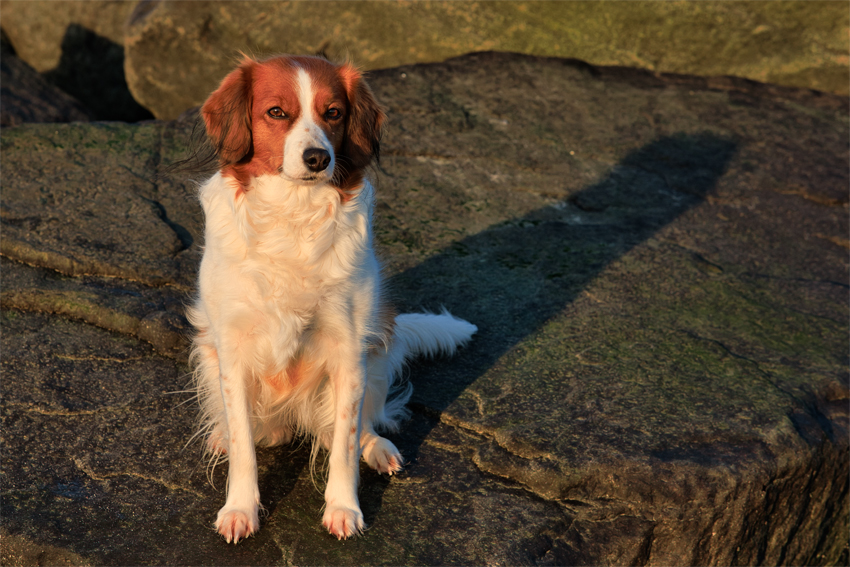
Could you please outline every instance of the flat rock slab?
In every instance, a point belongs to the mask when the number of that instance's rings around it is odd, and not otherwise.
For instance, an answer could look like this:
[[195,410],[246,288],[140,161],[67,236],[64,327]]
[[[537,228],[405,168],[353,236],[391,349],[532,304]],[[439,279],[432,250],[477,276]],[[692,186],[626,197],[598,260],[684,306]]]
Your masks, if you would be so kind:
[[377,237],[396,302],[402,310],[447,308],[481,328],[473,343],[454,359],[420,362],[411,369],[414,417],[392,438],[409,462],[402,474],[387,478],[362,470],[361,501],[369,530],[357,539],[338,543],[320,527],[321,494],[311,480],[306,447],[259,450],[261,500],[267,511],[260,534],[234,547],[227,545],[210,529],[226,483],[222,466],[208,470],[191,435],[194,423],[182,306],[191,295],[201,240],[201,218],[190,176],[169,176],[167,166],[184,154],[192,123],[28,125],[3,130],[2,226],[3,563],[34,564],[40,556],[55,564],[840,564],[848,562],[848,492],[847,259],[848,109],[843,98],[732,80],[653,75],[624,68],[597,68],[575,61],[483,52],[439,63],[376,71],[370,82],[390,115],[378,175]]

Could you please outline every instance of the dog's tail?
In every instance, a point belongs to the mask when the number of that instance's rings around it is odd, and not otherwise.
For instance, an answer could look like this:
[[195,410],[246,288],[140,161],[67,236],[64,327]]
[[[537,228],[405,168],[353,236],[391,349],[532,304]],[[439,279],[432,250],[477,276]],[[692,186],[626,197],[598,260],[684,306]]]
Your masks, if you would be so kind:
[[375,361],[381,369],[377,371],[386,378],[385,386],[391,393],[387,399],[387,390],[383,390],[383,396],[379,395],[375,398],[387,400],[383,408],[375,407],[374,424],[386,429],[396,429],[399,421],[405,418],[409,413],[405,407],[412,393],[412,386],[408,383],[400,387],[397,383],[406,363],[417,356],[425,356],[430,357],[454,354],[458,347],[467,343],[478,329],[475,325],[458,318],[443,310],[440,314],[426,313],[410,313],[396,316],[392,340],[386,353]]
[[405,362],[414,357],[423,355],[430,357],[442,354],[449,355],[454,354],[458,346],[462,346],[470,340],[473,334],[477,332],[476,326],[464,320],[454,317],[444,309],[441,314],[421,313],[413,313],[396,315],[393,341],[389,354],[391,368],[396,372],[400,370]]

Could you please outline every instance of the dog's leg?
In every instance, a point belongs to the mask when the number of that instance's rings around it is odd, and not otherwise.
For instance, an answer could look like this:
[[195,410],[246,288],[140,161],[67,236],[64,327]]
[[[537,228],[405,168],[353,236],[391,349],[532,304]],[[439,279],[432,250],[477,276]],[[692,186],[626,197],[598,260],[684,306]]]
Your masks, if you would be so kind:
[[226,455],[228,446],[227,428],[220,383],[220,363],[217,352],[209,337],[209,332],[203,327],[195,339],[191,356],[196,368],[194,377],[198,398],[201,408],[201,428],[198,434],[205,436],[206,453],[211,459],[215,459],[222,455]]
[[323,517],[323,525],[338,539],[348,538],[362,532],[365,526],[357,495],[359,475],[361,415],[366,381],[365,358],[359,351],[355,342],[350,339],[336,343],[334,351],[334,364],[328,368],[331,386],[334,390],[334,424],[329,457],[329,473],[325,496],[326,505]]
[[226,504],[217,514],[216,529],[227,541],[235,543],[255,532],[259,527],[258,509],[259,505],[259,492],[257,478],[257,468],[250,414],[250,407],[246,372],[234,359],[234,352],[227,356],[219,349],[221,360],[220,386],[228,435],[228,486]]

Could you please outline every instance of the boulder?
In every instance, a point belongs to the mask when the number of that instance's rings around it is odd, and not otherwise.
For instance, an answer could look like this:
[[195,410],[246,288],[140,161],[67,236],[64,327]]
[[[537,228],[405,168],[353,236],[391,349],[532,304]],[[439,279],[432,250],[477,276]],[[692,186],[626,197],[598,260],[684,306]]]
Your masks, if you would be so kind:
[[49,83],[29,66],[17,57],[4,31],[2,37],[2,51],[0,51],[0,126],[4,127],[16,125],[27,122],[59,122],[88,121],[93,116],[80,102]]
[[409,463],[401,475],[384,478],[363,468],[360,496],[369,531],[355,539],[339,543],[320,527],[322,496],[313,484],[305,446],[258,450],[260,489],[267,513],[257,536],[229,547],[209,529],[223,498],[224,467],[208,467],[192,434],[195,419],[181,306],[191,296],[201,241],[201,213],[193,195],[199,174],[171,176],[167,166],[185,154],[192,121],[31,125],[4,129],[2,215],[2,396],[4,563],[25,562],[41,549],[56,561],[101,564],[512,564],[516,565],[847,564],[850,515],[847,352],[848,104],[843,97],[725,78],[708,79],[504,53],[477,53],[435,64],[420,64],[375,71],[369,81],[390,116],[377,175],[376,239],[400,310],[446,308],[480,326],[474,341],[454,358],[418,362],[411,367],[413,417],[392,438]]
[[4,2],[0,8],[4,28],[21,59],[40,73],[48,82],[81,101],[92,115],[101,120],[137,121],[152,118],[151,114],[134,100],[128,89],[124,71],[123,25],[136,2],[27,1],[23,2]]
[[136,1],[119,1],[103,0],[85,1],[63,0],[28,0],[24,2],[4,2],[0,7],[0,16],[3,22],[3,27],[20,57],[38,72],[46,72],[59,66],[63,51],[62,45],[69,27],[76,25],[92,32],[119,46],[123,46],[124,25],[129,15],[135,7]]
[[127,83],[135,98],[158,118],[175,119],[183,110],[201,104],[243,53],[257,54],[325,52],[333,58],[350,58],[368,70],[418,62],[434,62],[465,53],[484,50],[514,51],[543,56],[577,57],[595,64],[639,66],[653,71],[713,75],[731,75],[846,94],[850,83],[847,54],[850,44],[846,33],[850,18],[843,4],[830,2],[675,2],[376,2],[372,1],[290,2],[147,2],[140,3],[128,21],[125,39]]
[[44,73],[45,78],[60,88],[76,97],[87,105],[99,120],[105,120],[133,122],[153,118],[152,114],[135,100],[129,90],[125,79],[123,46],[113,42],[80,25],[72,24],[67,29],[62,42],[62,55],[58,66]]

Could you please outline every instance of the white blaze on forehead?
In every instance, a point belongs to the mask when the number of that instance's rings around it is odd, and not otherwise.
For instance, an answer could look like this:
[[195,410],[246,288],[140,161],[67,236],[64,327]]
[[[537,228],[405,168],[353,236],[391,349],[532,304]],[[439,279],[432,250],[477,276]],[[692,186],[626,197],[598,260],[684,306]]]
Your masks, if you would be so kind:
[[[284,146],[283,176],[295,180],[328,180],[334,171],[335,157],[333,148],[325,133],[316,121],[314,100],[315,96],[311,77],[305,69],[298,67],[296,75],[296,88],[301,112],[286,139]],[[331,159],[326,170],[316,173],[309,170],[303,160],[304,151],[313,148],[323,149],[329,152]]]
[[308,73],[302,68],[298,68],[296,81],[297,85],[299,101],[302,119],[309,117],[309,121],[313,123],[313,104],[314,94],[312,86],[312,80]]

